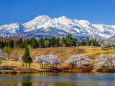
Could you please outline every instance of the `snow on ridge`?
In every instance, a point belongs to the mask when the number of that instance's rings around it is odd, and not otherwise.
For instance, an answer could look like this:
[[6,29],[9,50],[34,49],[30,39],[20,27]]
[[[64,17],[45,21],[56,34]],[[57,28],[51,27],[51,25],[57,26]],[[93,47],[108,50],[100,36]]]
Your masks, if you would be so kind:
[[[8,30],[7,34],[9,31],[9,35],[10,33],[15,34],[16,34],[20,32],[25,32],[29,34],[32,34],[28,32],[36,31],[40,32],[37,34],[44,34],[53,35],[55,33],[67,33],[71,34],[76,37],[78,34],[82,34],[80,35],[83,36],[85,35],[89,37],[96,38],[109,38],[113,36],[114,36],[115,32],[115,25],[111,25],[99,24],[91,24],[89,21],[85,20],[70,19],[64,16],[63,16],[56,18],[50,18],[50,17],[46,15],[43,15],[39,16],[30,21],[23,24],[13,23],[12,23],[8,25],[7,24],[2,26],[0,26],[0,30],[1,32],[4,31],[4,32],[3,36]],[[59,34],[56,36],[61,35],[63,34]],[[53,31],[54,33],[51,32]]]

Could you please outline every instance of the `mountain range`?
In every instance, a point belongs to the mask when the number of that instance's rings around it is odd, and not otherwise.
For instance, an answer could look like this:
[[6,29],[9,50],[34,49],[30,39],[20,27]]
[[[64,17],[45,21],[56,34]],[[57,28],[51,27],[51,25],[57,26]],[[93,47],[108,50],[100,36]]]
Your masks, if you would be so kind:
[[100,39],[111,38],[115,38],[115,25],[96,24],[91,24],[89,21],[85,20],[70,19],[64,16],[63,16],[56,18],[50,18],[50,17],[46,15],[41,15],[43,16],[39,16],[30,21],[27,22],[23,24],[16,23],[6,24],[2,26],[0,26],[0,37],[7,37],[18,36],[33,37],[37,38],[46,37],[56,36],[57,37],[64,37],[68,34],[70,34],[74,37],[78,38],[79,40],[87,37],[91,38]]

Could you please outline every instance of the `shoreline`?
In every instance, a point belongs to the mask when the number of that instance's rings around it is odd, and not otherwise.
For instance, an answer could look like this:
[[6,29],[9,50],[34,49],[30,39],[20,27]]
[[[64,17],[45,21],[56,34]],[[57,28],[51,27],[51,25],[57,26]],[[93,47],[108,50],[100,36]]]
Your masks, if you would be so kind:
[[89,71],[90,72],[77,71],[73,72],[75,71],[71,72],[73,71],[30,71],[32,70],[28,71],[21,71],[9,70],[5,71],[7,70],[3,71],[5,70],[1,71],[0,70],[0,74],[12,74],[25,73],[115,73],[115,71],[107,70],[109,71],[95,71],[97,72]]

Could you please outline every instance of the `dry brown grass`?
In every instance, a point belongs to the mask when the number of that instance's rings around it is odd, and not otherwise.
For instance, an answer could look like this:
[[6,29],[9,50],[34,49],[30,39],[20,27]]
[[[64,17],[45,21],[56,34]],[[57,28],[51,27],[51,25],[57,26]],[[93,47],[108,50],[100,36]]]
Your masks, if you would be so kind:
[[[103,50],[99,47],[91,46],[81,46],[77,47],[61,47],[47,48],[40,48],[34,49],[30,48],[30,54],[33,59],[37,56],[49,54],[50,53],[51,54],[55,54],[59,56],[59,58],[60,58],[65,61],[66,60],[71,56],[73,55],[80,54],[95,58],[96,57],[100,57],[98,56],[102,53],[107,55],[107,54],[111,53],[115,53],[115,49]],[[14,48],[16,49],[14,49],[10,52],[9,57],[10,59],[16,57],[18,57],[24,54],[24,49]]]
[[[113,54],[115,54],[115,49],[103,50],[99,47],[91,46],[80,46],[78,47],[62,47],[46,48],[40,48],[34,49],[30,48],[30,54],[33,59],[37,56],[49,54],[49,53],[52,54],[58,55],[59,59],[60,57],[62,61],[62,65],[60,66],[68,66],[63,63],[63,62],[67,60],[70,56],[78,54],[80,54],[88,56],[92,58],[98,58],[101,53],[105,54],[106,55],[110,53]],[[14,59],[12,58],[18,57],[24,54],[24,49],[23,49],[16,48],[12,50],[9,55],[9,59]],[[5,63],[2,64],[5,65],[12,65],[16,66],[16,65],[22,68],[22,63],[18,62],[14,62],[13,64],[13,61],[9,61]],[[41,69],[39,67],[39,64],[37,63],[32,63],[31,68],[37,69]]]

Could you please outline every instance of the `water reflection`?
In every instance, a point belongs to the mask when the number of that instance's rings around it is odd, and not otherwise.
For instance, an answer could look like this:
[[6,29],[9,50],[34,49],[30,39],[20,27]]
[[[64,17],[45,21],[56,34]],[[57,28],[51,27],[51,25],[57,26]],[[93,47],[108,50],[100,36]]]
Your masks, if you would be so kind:
[[32,82],[22,82],[22,85],[20,86],[32,86]]
[[98,73],[28,73],[28,74],[26,73],[24,74],[1,74],[0,77],[0,86],[110,86],[108,85],[113,86],[115,86],[115,74],[113,73],[114,74],[108,73],[110,74]]

